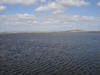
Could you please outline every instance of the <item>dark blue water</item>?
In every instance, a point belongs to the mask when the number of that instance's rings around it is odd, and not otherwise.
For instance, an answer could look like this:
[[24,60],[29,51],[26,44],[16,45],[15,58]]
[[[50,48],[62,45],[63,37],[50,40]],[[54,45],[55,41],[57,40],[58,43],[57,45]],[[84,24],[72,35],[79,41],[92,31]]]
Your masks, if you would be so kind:
[[100,75],[100,33],[64,33],[62,34],[0,34],[0,75]]

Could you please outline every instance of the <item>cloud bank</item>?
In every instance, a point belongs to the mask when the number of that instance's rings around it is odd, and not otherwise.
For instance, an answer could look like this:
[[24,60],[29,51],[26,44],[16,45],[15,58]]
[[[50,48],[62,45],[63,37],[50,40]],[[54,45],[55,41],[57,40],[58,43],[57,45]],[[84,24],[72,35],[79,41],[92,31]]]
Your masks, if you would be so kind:
[[[76,16],[78,15],[70,16],[66,15],[62,16],[63,15],[59,16],[61,15],[54,17],[56,16],[40,16],[40,18],[36,17],[35,15],[25,14],[18,14],[14,15],[0,15],[0,23],[3,25],[29,25],[27,26],[34,25],[32,26],[37,25],[56,25],[63,24],[61,25],[66,24],[70,22],[70,23],[77,22],[75,23],[80,22],[92,22],[93,21],[100,22],[100,17],[95,17],[89,16],[91,17],[85,16]],[[40,20],[41,19],[43,20]]]

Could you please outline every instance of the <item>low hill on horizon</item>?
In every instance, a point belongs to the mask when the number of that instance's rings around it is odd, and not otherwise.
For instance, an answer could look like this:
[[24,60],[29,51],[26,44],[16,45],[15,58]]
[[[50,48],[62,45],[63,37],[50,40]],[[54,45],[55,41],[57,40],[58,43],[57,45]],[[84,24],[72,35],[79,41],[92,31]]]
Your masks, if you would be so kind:
[[81,30],[69,30],[67,31],[60,31],[48,32],[0,32],[0,34],[10,34],[23,33],[69,33],[74,32],[72,33],[79,32],[100,32],[100,31],[93,31]]

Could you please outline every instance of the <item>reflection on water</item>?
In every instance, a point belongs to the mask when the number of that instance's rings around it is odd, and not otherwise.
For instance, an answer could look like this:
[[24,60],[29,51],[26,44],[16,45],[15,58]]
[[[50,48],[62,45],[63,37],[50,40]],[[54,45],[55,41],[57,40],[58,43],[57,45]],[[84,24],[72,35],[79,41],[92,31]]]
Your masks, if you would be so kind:
[[100,75],[100,33],[67,33],[63,34],[9,34],[3,35],[5,34],[0,35],[0,75]]

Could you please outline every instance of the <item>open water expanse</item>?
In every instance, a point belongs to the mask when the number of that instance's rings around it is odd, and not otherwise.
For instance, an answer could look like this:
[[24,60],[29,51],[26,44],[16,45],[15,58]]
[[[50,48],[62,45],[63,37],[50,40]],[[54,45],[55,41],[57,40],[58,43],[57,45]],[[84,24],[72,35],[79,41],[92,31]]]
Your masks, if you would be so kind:
[[29,33],[31,34],[0,34],[0,75],[100,75],[100,33],[63,33],[59,34],[55,33],[49,34],[33,34]]

